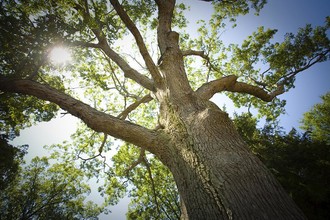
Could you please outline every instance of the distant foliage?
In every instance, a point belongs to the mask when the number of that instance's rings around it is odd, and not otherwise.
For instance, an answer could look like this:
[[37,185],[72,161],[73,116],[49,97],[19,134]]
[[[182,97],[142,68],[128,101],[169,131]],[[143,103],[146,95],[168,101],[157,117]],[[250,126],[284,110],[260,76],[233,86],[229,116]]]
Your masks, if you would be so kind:
[[329,146],[330,144],[330,92],[329,92],[320,98],[322,98],[322,103],[316,104],[309,112],[305,113],[302,122],[303,123],[302,128],[307,131],[310,132],[310,136],[311,136],[313,140],[321,141],[325,141]]

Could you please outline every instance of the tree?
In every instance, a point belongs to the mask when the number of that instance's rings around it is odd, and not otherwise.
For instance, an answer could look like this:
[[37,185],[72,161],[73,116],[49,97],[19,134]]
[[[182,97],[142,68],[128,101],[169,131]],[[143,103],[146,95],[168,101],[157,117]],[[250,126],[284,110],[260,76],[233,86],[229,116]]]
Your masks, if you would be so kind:
[[302,122],[303,123],[302,128],[307,131],[312,133],[311,134],[312,138],[319,141],[326,141],[329,146],[330,144],[330,92],[321,97],[323,101],[323,103],[316,104],[310,111],[305,113]]
[[23,157],[27,152],[27,145],[23,146],[15,147],[9,144],[8,143],[9,136],[3,134],[1,135],[0,133],[0,191],[3,190],[9,186],[11,182],[15,179],[16,176],[19,171],[19,166],[22,162],[23,161]]
[[[206,23],[201,22],[198,39],[193,39],[186,33],[178,33],[173,29],[184,28],[186,24],[182,11],[187,7],[172,0],[122,1],[115,0],[105,1],[7,1],[1,2],[1,75],[0,82],[1,98],[5,100],[5,116],[0,126],[6,130],[13,126],[18,129],[40,120],[50,120],[59,108],[81,119],[89,128],[82,129],[72,149],[84,162],[91,175],[99,175],[101,168],[94,167],[101,164],[82,157],[85,153],[90,158],[108,151],[111,146],[110,136],[136,146],[143,158],[134,154],[137,162],[146,163],[144,152],[148,151],[170,170],[180,194],[182,219],[305,219],[304,215],[260,160],[251,153],[226,113],[209,100],[216,93],[227,92],[236,104],[242,106],[252,106],[259,109],[260,114],[272,119],[282,112],[285,103],[276,97],[292,88],[297,74],[319,62],[329,59],[329,41],[326,32],[330,22],[328,17],[326,27],[314,27],[308,25],[296,34],[288,34],[282,43],[270,42],[276,31],[260,27],[240,45],[226,46],[218,37],[228,20],[235,21],[235,16],[247,14],[252,8],[258,12],[264,4],[265,0],[237,1],[214,1],[214,13],[207,28]],[[51,47],[65,45],[74,49],[74,55],[77,59],[68,66],[57,67],[48,62],[47,55]],[[112,172],[104,182],[108,185],[101,192],[112,196],[114,203],[124,190],[119,184],[119,180]],[[137,54],[125,52],[125,45],[115,42],[124,39],[135,42],[132,51],[136,48]],[[264,72],[255,66],[264,62]],[[135,61],[141,66],[133,66],[131,61]],[[191,58],[195,56],[200,57],[202,61]],[[200,69],[195,68],[204,64]]]
[[81,171],[73,166],[64,166],[60,164],[55,164],[50,167],[49,163],[47,158],[39,158],[37,157],[32,160],[31,164],[24,168],[19,172],[18,176],[7,189],[2,191],[0,196],[1,200],[0,205],[1,215],[1,219],[97,219],[97,217],[102,210],[102,208],[91,202],[84,203],[85,195],[89,191],[89,187],[82,182],[83,175]]

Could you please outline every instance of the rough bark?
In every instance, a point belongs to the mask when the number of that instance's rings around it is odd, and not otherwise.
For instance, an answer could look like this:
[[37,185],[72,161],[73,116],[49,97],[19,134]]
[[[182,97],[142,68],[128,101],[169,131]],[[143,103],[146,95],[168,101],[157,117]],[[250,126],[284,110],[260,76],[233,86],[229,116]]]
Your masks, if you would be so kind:
[[[166,38],[168,47],[163,54],[163,59],[160,69],[165,79],[166,87],[162,90],[158,90],[157,97],[161,104],[160,121],[167,137],[171,140],[162,153],[157,155],[165,165],[167,165],[173,174],[187,213],[182,216],[186,219],[304,219],[304,215],[261,162],[251,153],[236,131],[228,116],[208,100],[211,96],[203,94],[213,94],[218,91],[220,86],[223,90],[235,87],[237,77],[232,76],[216,81],[213,89],[206,85],[206,92],[197,91],[193,93],[187,79],[183,63],[183,55],[177,44],[177,34],[171,31]],[[246,89],[252,93],[259,94],[259,90],[255,93],[255,87]]]
[[235,129],[227,114],[211,105],[204,107],[200,103],[196,103],[196,109],[190,113],[177,111],[167,111],[166,115],[172,126],[167,132],[172,136],[167,157],[162,159],[172,172],[189,217],[185,215],[184,219],[299,219],[305,219],[303,214],[263,164],[252,154]]

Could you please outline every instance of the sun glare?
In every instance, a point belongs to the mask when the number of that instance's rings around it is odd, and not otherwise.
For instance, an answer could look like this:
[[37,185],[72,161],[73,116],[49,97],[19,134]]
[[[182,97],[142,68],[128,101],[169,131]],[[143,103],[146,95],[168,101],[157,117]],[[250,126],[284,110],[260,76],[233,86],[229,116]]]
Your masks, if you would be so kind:
[[55,47],[55,48],[51,50],[50,55],[50,60],[55,64],[64,64],[69,62],[73,59],[72,58],[70,51],[66,48],[62,47]]

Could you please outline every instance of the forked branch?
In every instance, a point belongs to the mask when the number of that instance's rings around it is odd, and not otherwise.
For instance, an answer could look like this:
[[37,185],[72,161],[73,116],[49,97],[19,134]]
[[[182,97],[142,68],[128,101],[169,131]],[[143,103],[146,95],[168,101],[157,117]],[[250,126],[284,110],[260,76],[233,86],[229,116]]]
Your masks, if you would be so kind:
[[[101,49],[107,57],[117,64],[124,73],[125,77],[129,78],[136,82],[145,88],[151,91],[155,91],[154,82],[134,69],[117,53],[110,47],[105,36],[100,27],[93,26],[91,29],[98,41],[98,43],[82,42],[80,41],[72,42],[72,45],[93,48]],[[87,22],[93,19],[90,15],[87,2],[85,2],[85,8],[78,4],[77,3],[75,7],[79,12],[83,14],[83,19]],[[96,19],[96,23],[100,23],[97,21]]]
[[124,73],[124,76],[131,79],[150,91],[155,91],[154,82],[146,76],[143,75],[134,69],[118,54],[113,50],[110,47],[107,42],[104,41],[104,42],[100,47],[108,58],[115,62]]
[[155,0],[155,1],[158,6],[158,22],[159,22],[157,30],[157,36],[158,44],[160,49],[161,55],[163,55],[169,45],[167,45],[167,39],[168,33],[172,32],[171,31],[171,28],[173,13],[175,6],[175,1],[173,0],[165,0],[167,1],[161,0]]
[[126,174],[126,176],[129,176],[129,172],[134,169],[134,168],[140,164],[144,161],[145,153],[145,149],[143,148],[141,148],[139,158],[135,161],[125,170]]
[[130,18],[126,12],[118,1],[119,0],[110,0],[110,2],[114,8],[121,19],[132,34],[133,35],[135,39],[140,52],[151,75],[154,80],[157,84],[161,84],[162,78],[157,66],[156,66],[151,57],[149,53],[142,37],[138,29],[134,23]]

